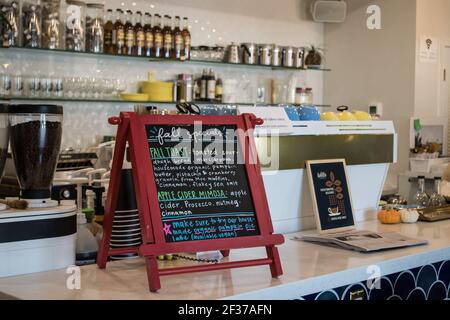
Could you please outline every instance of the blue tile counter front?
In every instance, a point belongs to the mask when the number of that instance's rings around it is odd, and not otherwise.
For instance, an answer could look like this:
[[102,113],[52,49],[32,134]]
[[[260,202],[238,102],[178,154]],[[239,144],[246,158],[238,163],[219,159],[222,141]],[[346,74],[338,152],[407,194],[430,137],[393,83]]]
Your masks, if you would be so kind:
[[450,260],[432,264],[417,268],[385,276],[377,280],[361,282],[324,291],[302,297],[301,300],[373,300],[377,301],[396,300],[450,300]]

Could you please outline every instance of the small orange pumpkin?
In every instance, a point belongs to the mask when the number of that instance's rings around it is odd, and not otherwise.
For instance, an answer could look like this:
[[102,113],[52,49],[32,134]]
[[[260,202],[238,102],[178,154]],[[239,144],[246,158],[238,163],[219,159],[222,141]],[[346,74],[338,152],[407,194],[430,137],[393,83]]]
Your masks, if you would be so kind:
[[401,223],[401,213],[396,210],[383,210],[378,213],[378,218],[381,223],[386,224],[396,224]]

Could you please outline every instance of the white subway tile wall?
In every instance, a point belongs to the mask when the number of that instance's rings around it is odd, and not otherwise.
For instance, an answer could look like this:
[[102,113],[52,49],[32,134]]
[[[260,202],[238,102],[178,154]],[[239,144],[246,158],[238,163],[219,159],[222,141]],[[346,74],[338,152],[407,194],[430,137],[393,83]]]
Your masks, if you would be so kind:
[[[315,45],[323,47],[323,25],[310,21],[304,16],[306,1],[290,0],[275,1],[265,0],[227,1],[168,0],[164,1],[95,1],[105,3],[105,9],[121,7],[135,11],[185,16],[189,17],[193,45],[224,45],[233,42],[275,43],[281,45],[306,46]],[[124,80],[127,84],[127,91],[132,92],[137,90],[137,82],[146,79],[149,71],[153,72],[158,80],[173,80],[178,73],[200,74],[204,66],[131,60],[112,57],[101,57],[65,55],[54,55],[45,53],[23,52],[19,53],[3,51],[0,54],[0,71],[14,74],[54,76],[61,77],[98,77]],[[63,148],[84,149],[98,144],[104,135],[115,135],[115,128],[107,124],[107,118],[120,112],[134,109],[132,104],[77,102],[63,102],[64,109]],[[225,66],[212,66],[219,78],[240,80],[236,100],[240,102],[254,102],[256,97],[256,87],[263,82],[267,85],[272,77],[286,82],[292,75],[296,78],[298,87],[312,87],[314,91],[314,103],[323,105],[323,73],[314,71],[288,72]]]

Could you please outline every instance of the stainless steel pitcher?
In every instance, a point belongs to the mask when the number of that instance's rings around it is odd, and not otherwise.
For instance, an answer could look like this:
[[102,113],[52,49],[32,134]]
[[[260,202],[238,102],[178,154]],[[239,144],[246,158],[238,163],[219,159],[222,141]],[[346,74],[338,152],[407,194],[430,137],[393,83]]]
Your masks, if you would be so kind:
[[243,53],[242,51],[243,57],[243,63],[252,65],[258,63],[258,49],[256,44],[250,43],[245,43],[240,46],[243,48]]
[[241,59],[240,48],[238,44],[232,42],[227,48],[225,58],[225,62],[237,64],[241,63]]

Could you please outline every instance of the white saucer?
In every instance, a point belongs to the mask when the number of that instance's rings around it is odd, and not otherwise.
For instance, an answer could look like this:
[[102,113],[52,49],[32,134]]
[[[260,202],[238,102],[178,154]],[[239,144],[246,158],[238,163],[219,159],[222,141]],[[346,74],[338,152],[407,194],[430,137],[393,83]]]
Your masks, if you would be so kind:
[[28,202],[28,208],[36,209],[53,208],[58,207],[58,202],[54,200],[48,199],[22,199]]

